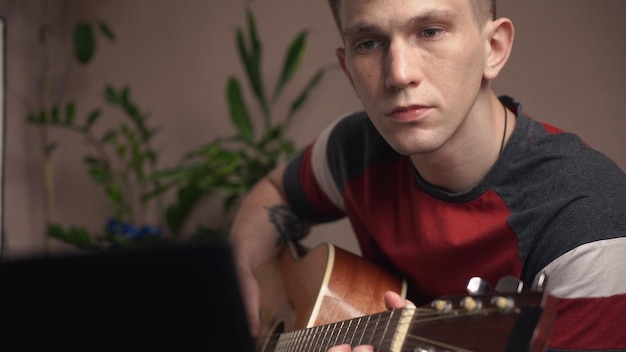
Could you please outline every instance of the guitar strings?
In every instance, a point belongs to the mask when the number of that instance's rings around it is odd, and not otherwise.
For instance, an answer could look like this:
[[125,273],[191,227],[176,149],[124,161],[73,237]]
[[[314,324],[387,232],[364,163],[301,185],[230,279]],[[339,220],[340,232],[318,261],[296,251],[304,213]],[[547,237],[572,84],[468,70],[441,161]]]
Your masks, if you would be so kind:
[[[275,341],[277,345],[275,351],[325,351],[332,346],[347,343],[354,344],[354,338],[348,340],[348,334],[354,321],[362,319],[366,317],[352,319],[279,334],[269,334],[257,338],[257,348],[263,348],[268,341]],[[355,327],[354,334],[361,334],[361,339],[354,345],[363,344],[371,344],[375,341],[379,342],[379,347],[391,343],[395,334],[388,337],[389,323],[398,318],[393,316],[394,312],[401,312],[400,319],[408,314],[412,316],[411,321],[404,324],[422,324],[442,320],[454,319],[477,314],[463,309],[455,309],[445,312],[441,312],[431,309],[421,308],[413,309],[398,309],[371,315],[363,328]],[[417,335],[407,334],[406,338],[424,342],[425,338]],[[482,308],[479,313],[487,313],[496,312],[497,308]],[[467,351],[458,347],[445,346],[453,351]],[[368,325],[376,323],[374,329],[368,329]],[[362,340],[367,332],[369,341]],[[378,316],[378,320],[372,321],[371,317]],[[319,347],[319,350],[311,349],[313,347]],[[438,341],[439,345],[446,345]],[[343,340],[339,337],[344,334]],[[348,323],[345,329],[343,326]],[[398,327],[403,326],[398,323]],[[264,349],[256,349],[262,351]]]
[[[280,342],[281,345],[291,346],[295,344],[307,343],[311,337],[317,340],[321,337],[321,342],[328,342],[328,348],[336,344],[346,343],[344,340],[339,340],[339,336],[343,334],[347,337],[348,331],[350,330],[352,321],[363,319],[363,317],[340,322],[332,323],[305,329],[287,332],[280,334],[273,334],[258,338],[258,341],[269,341],[273,339]],[[385,326],[386,328],[391,321],[392,311],[372,315],[369,317],[380,316],[376,320],[376,324]],[[360,333],[361,337],[358,344],[367,342],[363,341],[364,333],[369,332],[368,326],[374,323],[370,320],[362,327],[355,326],[354,334]],[[369,336],[370,342],[375,340],[383,329],[383,327],[375,327]],[[417,311],[422,311],[424,315],[421,315],[421,317],[432,315],[432,310],[419,308]],[[351,322],[345,329],[338,325],[347,322]],[[330,336],[317,336],[322,334],[326,335],[330,331]],[[406,315],[407,310],[401,310],[403,315]],[[408,313],[413,316],[415,312],[411,311]],[[276,351],[283,351],[279,347]],[[418,322],[425,319],[414,320]],[[280,340],[275,338],[280,336]],[[439,316],[439,312],[435,315]],[[361,325],[360,321],[357,325]],[[333,344],[330,344],[333,339]]]
[[422,347],[424,342],[430,345],[446,349],[446,351],[457,352],[473,352],[470,350],[466,349],[439,341],[434,340],[415,335],[407,335],[404,342],[403,347]]

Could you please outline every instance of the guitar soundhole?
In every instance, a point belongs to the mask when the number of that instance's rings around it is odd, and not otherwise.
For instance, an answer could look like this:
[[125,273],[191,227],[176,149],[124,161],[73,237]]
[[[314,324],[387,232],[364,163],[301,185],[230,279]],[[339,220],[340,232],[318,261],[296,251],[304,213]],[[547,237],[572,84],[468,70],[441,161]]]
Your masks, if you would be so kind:
[[276,326],[271,335],[262,338],[265,339],[264,343],[261,343],[260,346],[261,349],[257,349],[258,351],[267,352],[275,351],[280,335],[285,332],[285,325],[283,321]]

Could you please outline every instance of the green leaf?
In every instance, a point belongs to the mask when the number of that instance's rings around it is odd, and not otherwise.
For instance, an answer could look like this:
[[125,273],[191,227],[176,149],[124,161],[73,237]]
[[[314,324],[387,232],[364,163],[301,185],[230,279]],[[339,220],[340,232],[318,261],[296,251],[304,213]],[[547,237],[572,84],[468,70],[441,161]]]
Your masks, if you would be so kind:
[[107,143],[115,142],[117,139],[117,132],[114,130],[109,130],[102,138],[102,142]]
[[145,204],[153,198],[156,197],[163,195],[164,193],[168,191],[178,183],[179,182],[171,182],[163,185],[159,185],[148,192],[144,192],[141,196],[141,201],[144,205]]
[[229,104],[231,120],[234,125],[235,126],[239,136],[242,140],[248,143],[252,143],[253,140],[254,128],[250,120],[246,105],[242,95],[239,81],[235,78],[231,77],[228,82],[227,93],[227,99]]
[[128,141],[135,150],[139,147],[139,145],[137,141],[136,135],[133,131],[129,126],[129,125],[123,122],[122,121],[119,125],[119,129],[122,133],[122,134]]
[[120,93],[121,103],[122,105],[126,107],[131,106],[130,96],[131,92],[130,87],[126,86],[124,87],[123,87]]
[[254,93],[257,97],[261,95],[261,88],[258,84],[254,84],[257,82],[254,78],[254,65],[251,54],[249,54],[244,35],[243,31],[239,27],[236,31],[236,38],[237,46],[239,57],[242,62],[247,75],[249,81],[252,87]]
[[74,49],[75,55],[80,64],[86,64],[90,62],[94,55],[96,50],[96,43],[94,33],[92,28],[90,24],[86,22],[80,22],[74,29],[74,33],[73,37],[74,41]]
[[95,181],[98,183],[102,184],[106,184],[109,180],[109,175],[105,169],[99,166],[95,166],[90,169],[90,177]]
[[101,160],[99,158],[91,156],[86,156],[83,158],[83,162],[91,166],[98,166],[101,164]]
[[282,91],[282,90],[292,77],[294,73],[298,68],[305,53],[307,45],[307,31],[303,30],[296,36],[290,45],[286,54],[284,61],[281,75],[273,96],[273,100],[276,100]]
[[254,18],[252,12],[248,11],[248,18],[249,32],[253,42],[251,51],[248,51],[245,41],[244,35],[242,29],[237,29],[236,34],[236,39],[239,57],[243,64],[247,75],[247,79],[259,104],[262,108],[266,125],[269,124],[269,108],[267,100],[265,96],[264,88],[261,76],[261,66],[262,50],[260,42],[258,40]]
[[251,83],[255,86],[256,95],[261,106],[268,124],[269,124],[269,109],[267,99],[266,100],[261,74],[262,46],[260,41],[256,24],[256,20],[252,11],[248,9],[247,13],[248,31],[251,47],[250,59],[253,71],[251,72],[250,79]]
[[199,157],[205,158],[209,158],[215,155],[221,148],[221,140],[219,138],[207,144],[202,146],[185,154],[184,159],[187,160]]
[[291,157],[295,152],[295,147],[293,142],[292,141],[288,141],[284,140],[282,141],[281,141],[279,146],[280,150],[284,152],[287,156],[287,157]]
[[56,106],[53,106],[50,112],[51,119],[50,122],[54,124],[60,123],[58,122],[60,121],[59,114],[59,109],[58,105],[54,105]]
[[117,93],[113,87],[109,85],[107,85],[104,92],[105,96],[107,102],[115,104],[118,104],[120,100]]
[[28,113],[27,118],[26,118],[29,123],[39,123],[39,120],[36,114],[31,112],[32,113]]
[[247,12],[248,28],[248,34],[250,38],[251,44],[251,52],[250,56],[254,63],[256,67],[260,67],[260,62],[262,54],[262,47],[260,42],[256,25],[256,21],[253,13],[249,8]]
[[64,230],[61,226],[54,224],[48,226],[48,235],[52,237],[73,245],[81,249],[86,250],[94,250],[98,247],[94,244],[91,236],[87,230],[83,228],[78,228],[72,227],[68,230]]
[[89,129],[93,126],[96,121],[100,118],[101,114],[101,110],[99,109],[95,109],[88,115],[87,119],[86,128]]
[[115,34],[114,33],[111,29],[108,24],[101,20],[98,24],[98,28],[105,38],[107,38],[110,42],[114,42],[116,38]]
[[198,202],[201,197],[202,193],[193,182],[192,184],[180,189],[177,195],[176,202],[166,209],[166,222],[169,229],[174,235],[178,235],[181,229],[194,206]]
[[48,123],[47,111],[43,110],[39,112],[38,119],[39,123],[44,124]]
[[147,150],[145,153],[146,160],[147,160],[153,165],[157,163],[157,159],[158,157],[155,151],[151,150]]
[[70,125],[73,123],[75,117],[76,107],[75,109],[75,105],[72,101],[66,105],[65,110],[65,124]]
[[122,145],[121,145],[116,148],[116,152],[119,157],[122,158],[126,156],[127,149],[126,146]]
[[147,157],[145,153],[137,152],[136,150],[130,164],[133,168],[135,168],[139,171],[141,171],[141,167],[146,159],[146,157]]
[[116,184],[110,184],[106,189],[106,193],[108,198],[115,204],[122,204],[123,202],[123,194],[121,188]]
[[328,66],[319,69],[310,80],[303,90],[292,102],[289,109],[285,123],[286,128],[288,127],[296,112],[300,110],[308,98],[310,93],[319,83],[328,70],[329,70],[333,67]]
[[151,174],[151,178],[156,179],[171,178],[176,179],[183,179],[189,177],[189,175],[195,174],[200,170],[205,168],[201,165],[194,164],[196,165],[183,166],[166,169],[157,171]]

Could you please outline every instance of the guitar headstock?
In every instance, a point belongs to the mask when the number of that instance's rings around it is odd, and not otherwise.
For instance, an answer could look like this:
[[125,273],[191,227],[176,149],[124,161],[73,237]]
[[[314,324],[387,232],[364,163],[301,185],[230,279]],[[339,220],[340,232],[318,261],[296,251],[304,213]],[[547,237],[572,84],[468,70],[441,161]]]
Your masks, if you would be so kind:
[[494,290],[482,280],[473,277],[468,286],[468,294],[443,296],[435,300],[428,306],[417,308],[407,332],[402,350],[429,352],[452,351],[544,351],[551,332],[552,323],[556,310],[556,299],[541,291],[524,291],[523,286],[518,280],[507,277],[498,284]]

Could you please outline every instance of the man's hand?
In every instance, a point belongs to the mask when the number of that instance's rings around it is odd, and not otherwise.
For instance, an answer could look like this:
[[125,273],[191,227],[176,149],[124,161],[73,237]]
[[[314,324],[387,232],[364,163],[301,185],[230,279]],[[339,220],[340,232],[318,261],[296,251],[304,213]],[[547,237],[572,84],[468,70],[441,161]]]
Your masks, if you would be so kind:
[[374,350],[373,346],[366,345],[358,346],[353,349],[352,350],[349,344],[343,344],[345,345],[341,345],[333,347],[328,350],[328,352],[374,352]]
[[251,336],[254,338],[258,337],[260,330],[259,305],[260,303],[260,288],[257,280],[250,269],[244,266],[238,266],[237,269],[240,288],[245,307]]
[[[402,308],[406,306],[410,307],[414,307],[414,304],[410,301],[406,300],[396,293],[391,291],[387,291],[384,296],[385,305],[389,309],[393,309]],[[331,347],[327,352],[374,352],[374,346],[365,345],[357,346],[353,349],[347,344]]]

